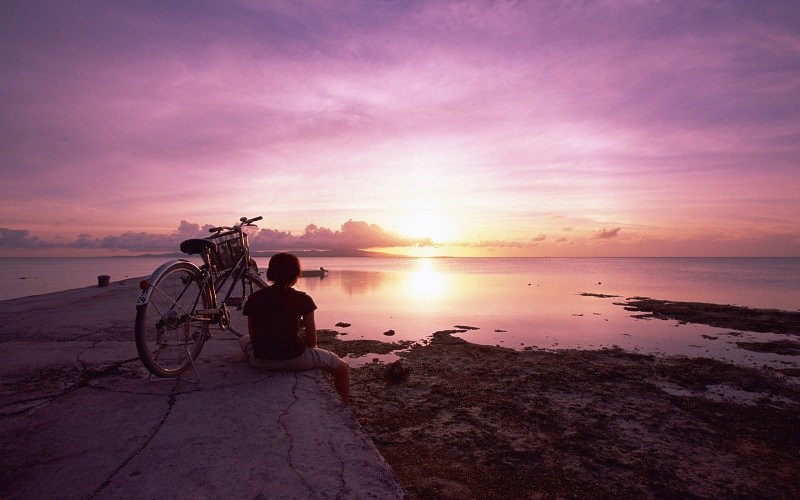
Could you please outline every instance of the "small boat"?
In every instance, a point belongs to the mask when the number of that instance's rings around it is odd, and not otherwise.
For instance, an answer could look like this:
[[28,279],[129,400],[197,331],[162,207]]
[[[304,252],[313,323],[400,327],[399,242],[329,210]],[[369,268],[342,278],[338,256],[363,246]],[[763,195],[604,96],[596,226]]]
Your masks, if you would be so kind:
[[302,270],[301,275],[303,277],[319,277],[321,278],[327,275],[329,271],[320,266],[319,270]]

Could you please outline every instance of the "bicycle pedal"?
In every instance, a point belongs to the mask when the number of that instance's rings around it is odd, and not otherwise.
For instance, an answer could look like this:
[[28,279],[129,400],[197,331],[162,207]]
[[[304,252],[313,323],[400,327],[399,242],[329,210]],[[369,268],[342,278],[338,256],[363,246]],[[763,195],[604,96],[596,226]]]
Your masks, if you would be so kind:
[[238,297],[232,297],[225,301],[226,306],[231,307],[239,308],[242,304],[242,299]]
[[218,309],[198,309],[194,312],[199,315],[218,315],[222,312]]

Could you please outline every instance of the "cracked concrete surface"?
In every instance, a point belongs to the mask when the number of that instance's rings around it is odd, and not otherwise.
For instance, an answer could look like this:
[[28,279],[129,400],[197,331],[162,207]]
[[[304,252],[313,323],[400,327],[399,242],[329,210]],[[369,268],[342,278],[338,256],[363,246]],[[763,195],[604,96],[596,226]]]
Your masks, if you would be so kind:
[[404,493],[392,472],[346,406],[341,404],[327,377],[317,371],[294,374],[256,371],[247,365],[234,339],[223,332],[207,343],[197,363],[200,383],[174,380],[151,381],[136,356],[133,332],[138,279],[101,288],[89,288],[0,302],[0,482],[1,496],[14,498],[235,497],[292,498],[402,498]]

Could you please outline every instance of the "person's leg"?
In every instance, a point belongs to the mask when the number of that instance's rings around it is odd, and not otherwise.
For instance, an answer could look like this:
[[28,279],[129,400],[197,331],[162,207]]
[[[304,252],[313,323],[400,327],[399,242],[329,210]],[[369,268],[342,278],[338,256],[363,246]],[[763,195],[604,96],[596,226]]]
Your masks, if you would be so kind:
[[255,358],[252,343],[248,335],[238,338],[238,343],[246,357],[250,366],[256,368],[272,370],[279,369],[281,368],[284,361],[280,361],[266,360]]
[[349,389],[350,387],[349,364],[342,360],[334,372],[334,386],[345,404],[349,403]]
[[340,396],[345,403],[349,403],[349,391],[350,385],[349,366],[347,362],[340,358],[335,354],[327,350],[319,348],[307,348],[306,353],[315,360],[315,367],[321,368],[334,375],[334,386]]
[[238,343],[244,354],[249,358],[253,352],[252,343],[248,335],[244,335],[238,339]]
[[350,372],[348,363],[332,352],[319,348],[307,348],[302,355],[290,360],[265,360],[254,358],[251,344],[248,348],[240,339],[240,344],[247,355],[251,366],[278,371],[302,371],[314,369],[322,369],[334,375],[334,386],[344,403],[349,403]]

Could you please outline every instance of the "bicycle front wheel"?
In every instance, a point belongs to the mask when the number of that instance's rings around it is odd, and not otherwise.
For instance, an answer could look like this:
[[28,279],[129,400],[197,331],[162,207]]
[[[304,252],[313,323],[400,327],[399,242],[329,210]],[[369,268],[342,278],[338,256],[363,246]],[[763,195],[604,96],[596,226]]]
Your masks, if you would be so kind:
[[206,285],[200,282],[202,276],[196,267],[188,263],[181,262],[171,266],[152,285],[153,289],[148,302],[137,307],[135,330],[136,346],[142,363],[153,374],[160,377],[176,377],[190,367],[199,354],[208,335],[209,321],[197,317],[195,310],[199,308],[209,308],[211,301]]
[[235,286],[235,289],[228,300],[225,303],[229,316],[229,322],[228,329],[235,335],[240,337],[248,334],[247,321],[247,317],[242,314],[244,305],[250,294],[266,287],[266,283],[256,274],[249,270]]

